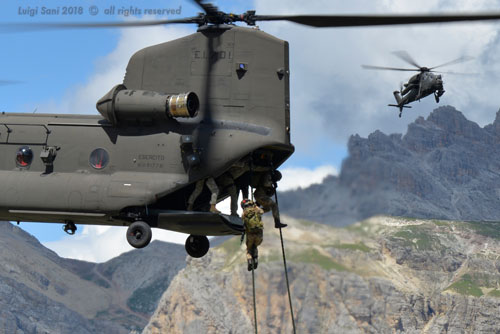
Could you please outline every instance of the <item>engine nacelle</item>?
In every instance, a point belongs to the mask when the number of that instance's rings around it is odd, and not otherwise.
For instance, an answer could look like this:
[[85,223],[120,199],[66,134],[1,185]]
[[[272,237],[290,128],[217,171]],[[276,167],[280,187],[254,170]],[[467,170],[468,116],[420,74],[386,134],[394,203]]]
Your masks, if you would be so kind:
[[189,92],[175,95],[142,90],[127,90],[124,85],[117,85],[109,92],[97,102],[96,107],[100,114],[113,124],[117,124],[120,122],[144,120],[165,119],[172,117],[195,117],[199,108],[199,100],[197,96],[194,92]]

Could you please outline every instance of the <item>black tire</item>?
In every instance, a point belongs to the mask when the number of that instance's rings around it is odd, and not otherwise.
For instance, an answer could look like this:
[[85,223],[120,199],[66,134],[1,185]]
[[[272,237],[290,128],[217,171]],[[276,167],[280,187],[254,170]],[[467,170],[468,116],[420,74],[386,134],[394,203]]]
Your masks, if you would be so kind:
[[137,248],[142,248],[147,246],[150,242],[152,237],[152,233],[151,228],[148,224],[142,221],[136,221],[130,225],[127,231],[127,240],[132,247]]
[[205,236],[191,235],[186,239],[185,247],[186,251],[191,257],[196,258],[200,258],[204,256],[208,251],[210,247],[209,239]]

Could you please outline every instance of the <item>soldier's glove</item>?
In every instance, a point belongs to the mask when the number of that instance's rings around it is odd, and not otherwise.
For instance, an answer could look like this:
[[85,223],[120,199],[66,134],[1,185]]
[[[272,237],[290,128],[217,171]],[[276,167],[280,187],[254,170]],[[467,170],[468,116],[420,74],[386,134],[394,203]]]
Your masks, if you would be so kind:
[[265,191],[266,195],[270,197],[274,195],[275,191],[274,188],[266,188]]

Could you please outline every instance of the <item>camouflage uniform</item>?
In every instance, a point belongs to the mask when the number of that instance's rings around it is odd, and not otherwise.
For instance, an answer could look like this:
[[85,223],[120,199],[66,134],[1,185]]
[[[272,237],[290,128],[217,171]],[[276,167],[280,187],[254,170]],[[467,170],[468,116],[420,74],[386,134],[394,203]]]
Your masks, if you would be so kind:
[[264,212],[261,208],[254,204],[245,208],[243,212],[242,217],[244,223],[246,236],[247,256],[247,260],[251,261],[253,259],[257,262],[258,255],[258,251],[257,247],[262,243],[263,239],[263,225],[261,217]]
[[219,187],[223,189],[227,189],[229,195],[231,200],[230,201],[231,215],[233,215],[237,216],[238,202],[238,191],[231,173],[227,172],[226,172],[216,179],[216,182]]
[[257,183],[256,188],[254,195],[255,199],[260,206],[264,209],[264,212],[272,211],[272,214],[276,225],[280,223],[280,220],[278,207],[275,202],[271,198],[275,192],[273,185],[272,177],[270,173],[266,171],[266,173],[261,174]]
[[197,198],[201,193],[203,189],[204,184],[207,183],[206,184],[209,189],[211,193],[211,197],[210,204],[214,207],[217,202],[218,195],[219,193],[219,189],[216,183],[213,178],[209,178],[200,180],[196,182],[195,188],[193,192],[190,196],[188,200],[188,206],[187,210],[192,212],[194,204]]

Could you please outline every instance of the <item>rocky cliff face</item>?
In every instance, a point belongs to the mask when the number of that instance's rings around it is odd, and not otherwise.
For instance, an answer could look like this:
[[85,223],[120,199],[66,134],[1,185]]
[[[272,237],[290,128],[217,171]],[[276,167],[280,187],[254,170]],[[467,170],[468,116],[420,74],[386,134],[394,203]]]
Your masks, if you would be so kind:
[[161,295],[178,271],[185,266],[185,254],[184,247],[160,242],[154,242],[146,248],[129,252],[102,264],[97,264],[60,258],[53,252],[42,246],[36,239],[17,227],[5,222],[0,222],[0,333],[17,334],[31,333],[36,334],[97,333],[122,334],[140,331],[147,323],[156,306]]
[[388,135],[377,130],[366,138],[362,138],[357,135],[351,137],[348,144],[349,156],[344,160],[339,177],[328,177],[322,184],[295,191],[282,193],[280,199],[281,211],[295,217],[299,217],[338,226],[344,225],[379,214],[425,218],[461,220],[500,220],[500,111],[493,123],[482,128],[465,118],[462,113],[449,106],[436,109],[425,119],[421,117],[409,125],[405,135],[396,134]]
[[[376,217],[345,228],[339,229],[304,221],[285,219],[289,226],[284,231],[293,303],[298,333],[500,333],[500,224],[418,220],[384,217]],[[157,310],[143,333],[147,334],[166,333],[253,333],[251,275],[246,269],[244,250],[236,237],[213,249],[203,259],[190,259],[188,265],[175,278],[161,299]],[[260,249],[260,263],[256,273],[258,323],[260,333],[288,333],[292,332],[278,233],[267,220],[264,242]]]

